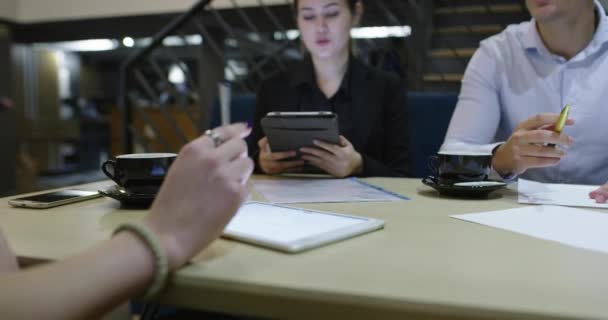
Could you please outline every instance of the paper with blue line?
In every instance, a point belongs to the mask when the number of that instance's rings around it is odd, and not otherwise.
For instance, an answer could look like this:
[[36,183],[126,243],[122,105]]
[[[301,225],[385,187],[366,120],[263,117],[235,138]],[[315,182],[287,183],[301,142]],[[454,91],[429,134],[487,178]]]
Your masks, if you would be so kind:
[[328,203],[351,202],[376,202],[399,201],[409,200],[407,197],[384,189],[379,186],[371,184],[355,178],[347,179],[296,179],[290,178],[288,179],[254,180],[253,183],[255,188],[268,202],[280,204],[301,203]]

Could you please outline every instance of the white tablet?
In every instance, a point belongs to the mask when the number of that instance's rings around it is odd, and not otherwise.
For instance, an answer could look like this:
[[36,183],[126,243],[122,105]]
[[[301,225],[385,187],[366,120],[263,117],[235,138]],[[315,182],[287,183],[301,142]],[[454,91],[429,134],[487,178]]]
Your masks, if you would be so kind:
[[293,253],[302,251],[349,238],[383,228],[384,221],[375,219],[284,206],[255,202],[251,202],[242,206],[224,230],[225,237],[268,247],[282,251]]

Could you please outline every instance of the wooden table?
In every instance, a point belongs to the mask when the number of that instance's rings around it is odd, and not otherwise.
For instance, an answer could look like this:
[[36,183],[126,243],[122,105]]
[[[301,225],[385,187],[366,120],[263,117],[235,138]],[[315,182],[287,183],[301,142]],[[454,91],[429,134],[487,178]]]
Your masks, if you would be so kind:
[[[454,219],[449,215],[517,207],[516,192],[508,189],[494,194],[487,200],[467,200],[444,198],[415,179],[370,178],[365,180],[410,197],[411,201],[381,203],[344,203],[299,205],[303,207],[377,218],[387,221],[383,230],[299,254],[290,255],[228,240],[218,240],[194,259],[192,264],[177,272],[160,301],[180,306],[272,318],[319,319],[452,318],[608,318],[608,255],[579,249]],[[122,210],[115,200],[103,198],[46,210],[12,209],[4,198],[0,200],[0,224],[16,253],[23,258],[58,260],[80,251],[108,237],[116,226],[124,221],[141,219],[147,211]],[[260,195],[253,193],[253,199],[261,200]],[[99,185],[87,185],[94,190]]]

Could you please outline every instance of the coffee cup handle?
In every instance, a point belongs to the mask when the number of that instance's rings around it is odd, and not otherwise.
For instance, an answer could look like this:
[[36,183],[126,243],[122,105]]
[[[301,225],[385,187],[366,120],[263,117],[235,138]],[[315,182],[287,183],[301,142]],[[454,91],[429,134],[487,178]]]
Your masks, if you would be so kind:
[[433,176],[436,177],[438,176],[439,158],[438,156],[434,155],[428,158],[427,166]]
[[[115,176],[116,174],[116,162],[113,160],[108,160],[103,163],[101,168],[105,175],[118,184],[119,184]],[[111,167],[111,172],[107,169],[110,167]]]

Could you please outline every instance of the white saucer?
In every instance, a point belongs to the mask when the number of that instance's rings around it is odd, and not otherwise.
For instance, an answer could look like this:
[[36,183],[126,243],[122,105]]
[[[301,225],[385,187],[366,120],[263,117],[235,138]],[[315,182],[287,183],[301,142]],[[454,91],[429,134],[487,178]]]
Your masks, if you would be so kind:
[[461,182],[452,184],[455,186],[466,187],[481,187],[506,186],[506,183],[498,181],[477,181],[473,182]]

